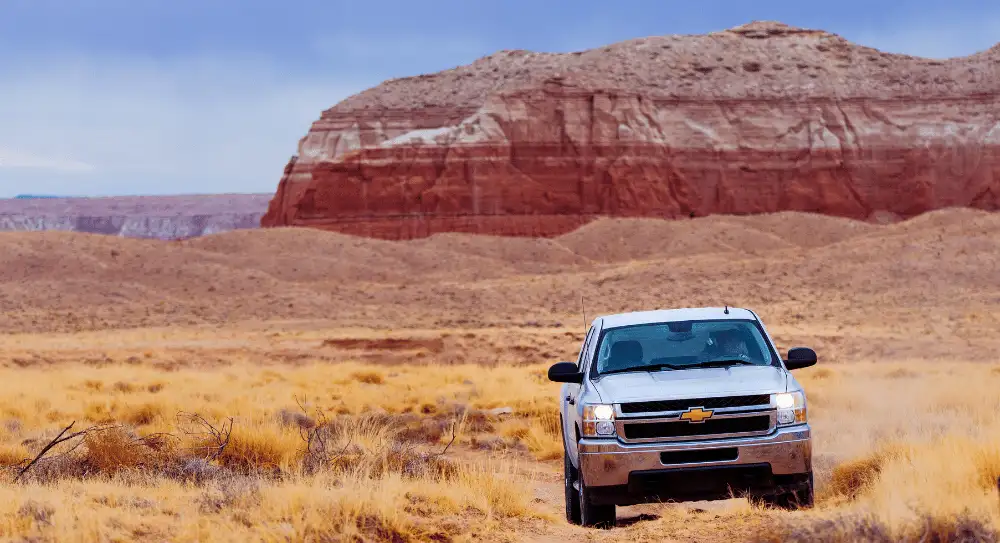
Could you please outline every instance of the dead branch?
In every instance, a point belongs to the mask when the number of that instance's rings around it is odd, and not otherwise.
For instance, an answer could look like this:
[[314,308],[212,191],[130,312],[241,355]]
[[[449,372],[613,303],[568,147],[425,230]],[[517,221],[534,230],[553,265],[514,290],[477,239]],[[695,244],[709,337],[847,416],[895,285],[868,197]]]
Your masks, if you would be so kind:
[[[53,455],[46,458],[43,460],[54,460],[71,454],[81,446],[85,441],[83,438],[74,444],[68,449],[58,454]],[[76,437],[83,436],[93,431],[100,431],[111,428],[109,427],[104,427],[94,426],[86,430],[67,437],[63,442],[67,441]]]
[[78,448],[85,442],[82,439],[76,443],[68,450],[48,458],[42,458],[51,450],[58,445],[69,441],[79,437],[84,437],[90,434],[109,430],[122,427],[121,425],[113,424],[95,425],[69,435],[65,435],[75,424],[75,420],[64,429],[37,454],[28,464],[24,466],[14,478],[15,483],[31,468],[39,462],[43,460],[52,460],[63,457],[70,454]]
[[63,442],[78,436],[85,432],[78,432],[69,436],[63,437],[75,424],[75,420],[64,429],[39,452],[28,464],[24,466],[14,478],[15,483],[50,450],[54,447]]
[[453,421],[451,427],[451,439],[445,447],[440,453],[433,454],[428,456],[428,459],[436,458],[444,455],[456,440],[457,436],[457,430],[459,423],[457,419]]
[[212,444],[193,448],[193,449],[206,451],[205,460],[210,461],[216,460],[224,451],[230,441],[234,423],[234,419],[230,417],[218,428],[209,422],[200,415],[192,413],[181,412],[177,414],[177,418],[186,418],[192,423],[204,429],[202,432],[192,431],[182,428],[182,431],[189,436],[209,436],[206,438],[214,443]]
[[305,402],[296,397],[295,401],[305,416],[315,419],[315,425],[309,429],[299,429],[300,437],[305,443],[306,462],[313,467],[319,464],[329,464],[347,455],[353,444],[354,435],[350,435],[346,443],[336,451],[330,451],[331,445],[329,441],[332,437],[333,429],[325,414],[320,408],[315,408],[315,415],[311,415]]
[[[86,439],[80,439],[67,450],[51,456],[45,456],[59,445],[70,441],[74,439],[117,428],[125,428],[120,424],[112,424],[94,425],[80,431],[68,433],[75,425],[76,421],[61,430],[58,435],[45,445],[35,457],[29,461],[25,460],[12,467],[23,465],[14,478],[14,482],[18,481],[32,468],[42,461],[54,460],[71,454],[84,443]],[[208,435],[214,443],[201,448],[211,452],[206,459],[210,461],[218,458],[230,442],[234,421],[231,417],[218,429],[198,414],[187,414],[178,412],[178,417],[186,416],[192,421],[206,430],[202,432],[184,432],[189,435]],[[132,439],[132,445],[142,445],[154,449],[168,440],[179,440],[178,436],[168,433],[157,433]]]
[[305,404],[305,400],[300,399],[297,395],[293,397],[297,405],[303,413],[307,416],[309,415],[308,410]]

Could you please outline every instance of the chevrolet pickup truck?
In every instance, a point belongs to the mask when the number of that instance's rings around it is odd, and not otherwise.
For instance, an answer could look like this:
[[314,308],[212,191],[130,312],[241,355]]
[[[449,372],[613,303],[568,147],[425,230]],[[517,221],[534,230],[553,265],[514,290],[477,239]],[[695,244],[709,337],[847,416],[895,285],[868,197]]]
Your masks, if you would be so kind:
[[601,316],[591,322],[577,362],[560,362],[549,368],[548,379],[562,384],[560,396],[564,452],[566,517],[570,523],[599,527],[615,526],[616,506],[665,501],[694,501],[746,497],[780,508],[812,507],[813,497],[812,450],[805,392],[789,370],[813,366],[817,360],[816,352],[806,347],[791,348],[783,361],[758,315],[753,310],[726,307],[648,311]]

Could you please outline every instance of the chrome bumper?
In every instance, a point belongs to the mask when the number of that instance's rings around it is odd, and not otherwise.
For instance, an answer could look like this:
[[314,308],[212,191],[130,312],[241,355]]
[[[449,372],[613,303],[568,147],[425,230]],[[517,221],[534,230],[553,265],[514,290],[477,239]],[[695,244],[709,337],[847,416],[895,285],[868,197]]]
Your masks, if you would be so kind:
[[[587,487],[627,485],[629,481],[629,474],[634,471],[664,470],[699,467],[730,466],[748,464],[770,464],[773,475],[803,474],[812,470],[810,428],[807,424],[778,429],[766,436],[663,443],[626,444],[616,440],[583,438],[579,443],[579,468]],[[690,451],[738,447],[738,454],[735,460],[677,464],[665,464],[661,462],[661,453],[675,451]]]

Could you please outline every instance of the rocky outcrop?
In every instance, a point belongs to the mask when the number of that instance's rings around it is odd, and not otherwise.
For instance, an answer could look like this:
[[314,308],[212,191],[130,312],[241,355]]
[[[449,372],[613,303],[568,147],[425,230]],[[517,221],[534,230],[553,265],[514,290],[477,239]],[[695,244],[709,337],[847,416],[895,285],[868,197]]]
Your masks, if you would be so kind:
[[598,216],[686,217],[721,213],[742,214],[795,210],[859,218],[912,215],[952,205],[1000,210],[1000,46],[965,58],[935,60],[883,53],[825,32],[760,22],[708,35],[643,38],[580,53],[556,54],[504,51],[459,68],[431,75],[389,81],[348,99],[324,113],[300,142],[298,155],[290,161],[261,225],[309,226],[385,238],[413,238],[444,231],[546,236],[564,233]]
[[249,194],[229,195],[154,196],[91,198],[33,198],[0,200],[0,231],[27,231],[58,230],[166,240],[181,239],[238,229],[257,228],[271,195]]

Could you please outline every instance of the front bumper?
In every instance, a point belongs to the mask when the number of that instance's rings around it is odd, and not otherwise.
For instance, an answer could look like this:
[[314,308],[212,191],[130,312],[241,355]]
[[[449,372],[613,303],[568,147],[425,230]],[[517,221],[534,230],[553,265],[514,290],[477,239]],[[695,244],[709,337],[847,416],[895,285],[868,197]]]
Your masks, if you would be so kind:
[[[808,424],[780,428],[766,436],[664,443],[625,444],[616,440],[583,438],[579,443],[580,474],[588,487],[628,487],[632,473],[668,473],[672,471],[703,471],[713,468],[726,468],[720,471],[732,470],[740,466],[760,468],[769,465],[771,474],[778,477],[805,474],[812,471],[810,429]],[[688,462],[681,464],[664,464],[660,453],[698,451],[737,448],[736,459],[704,462]]]

